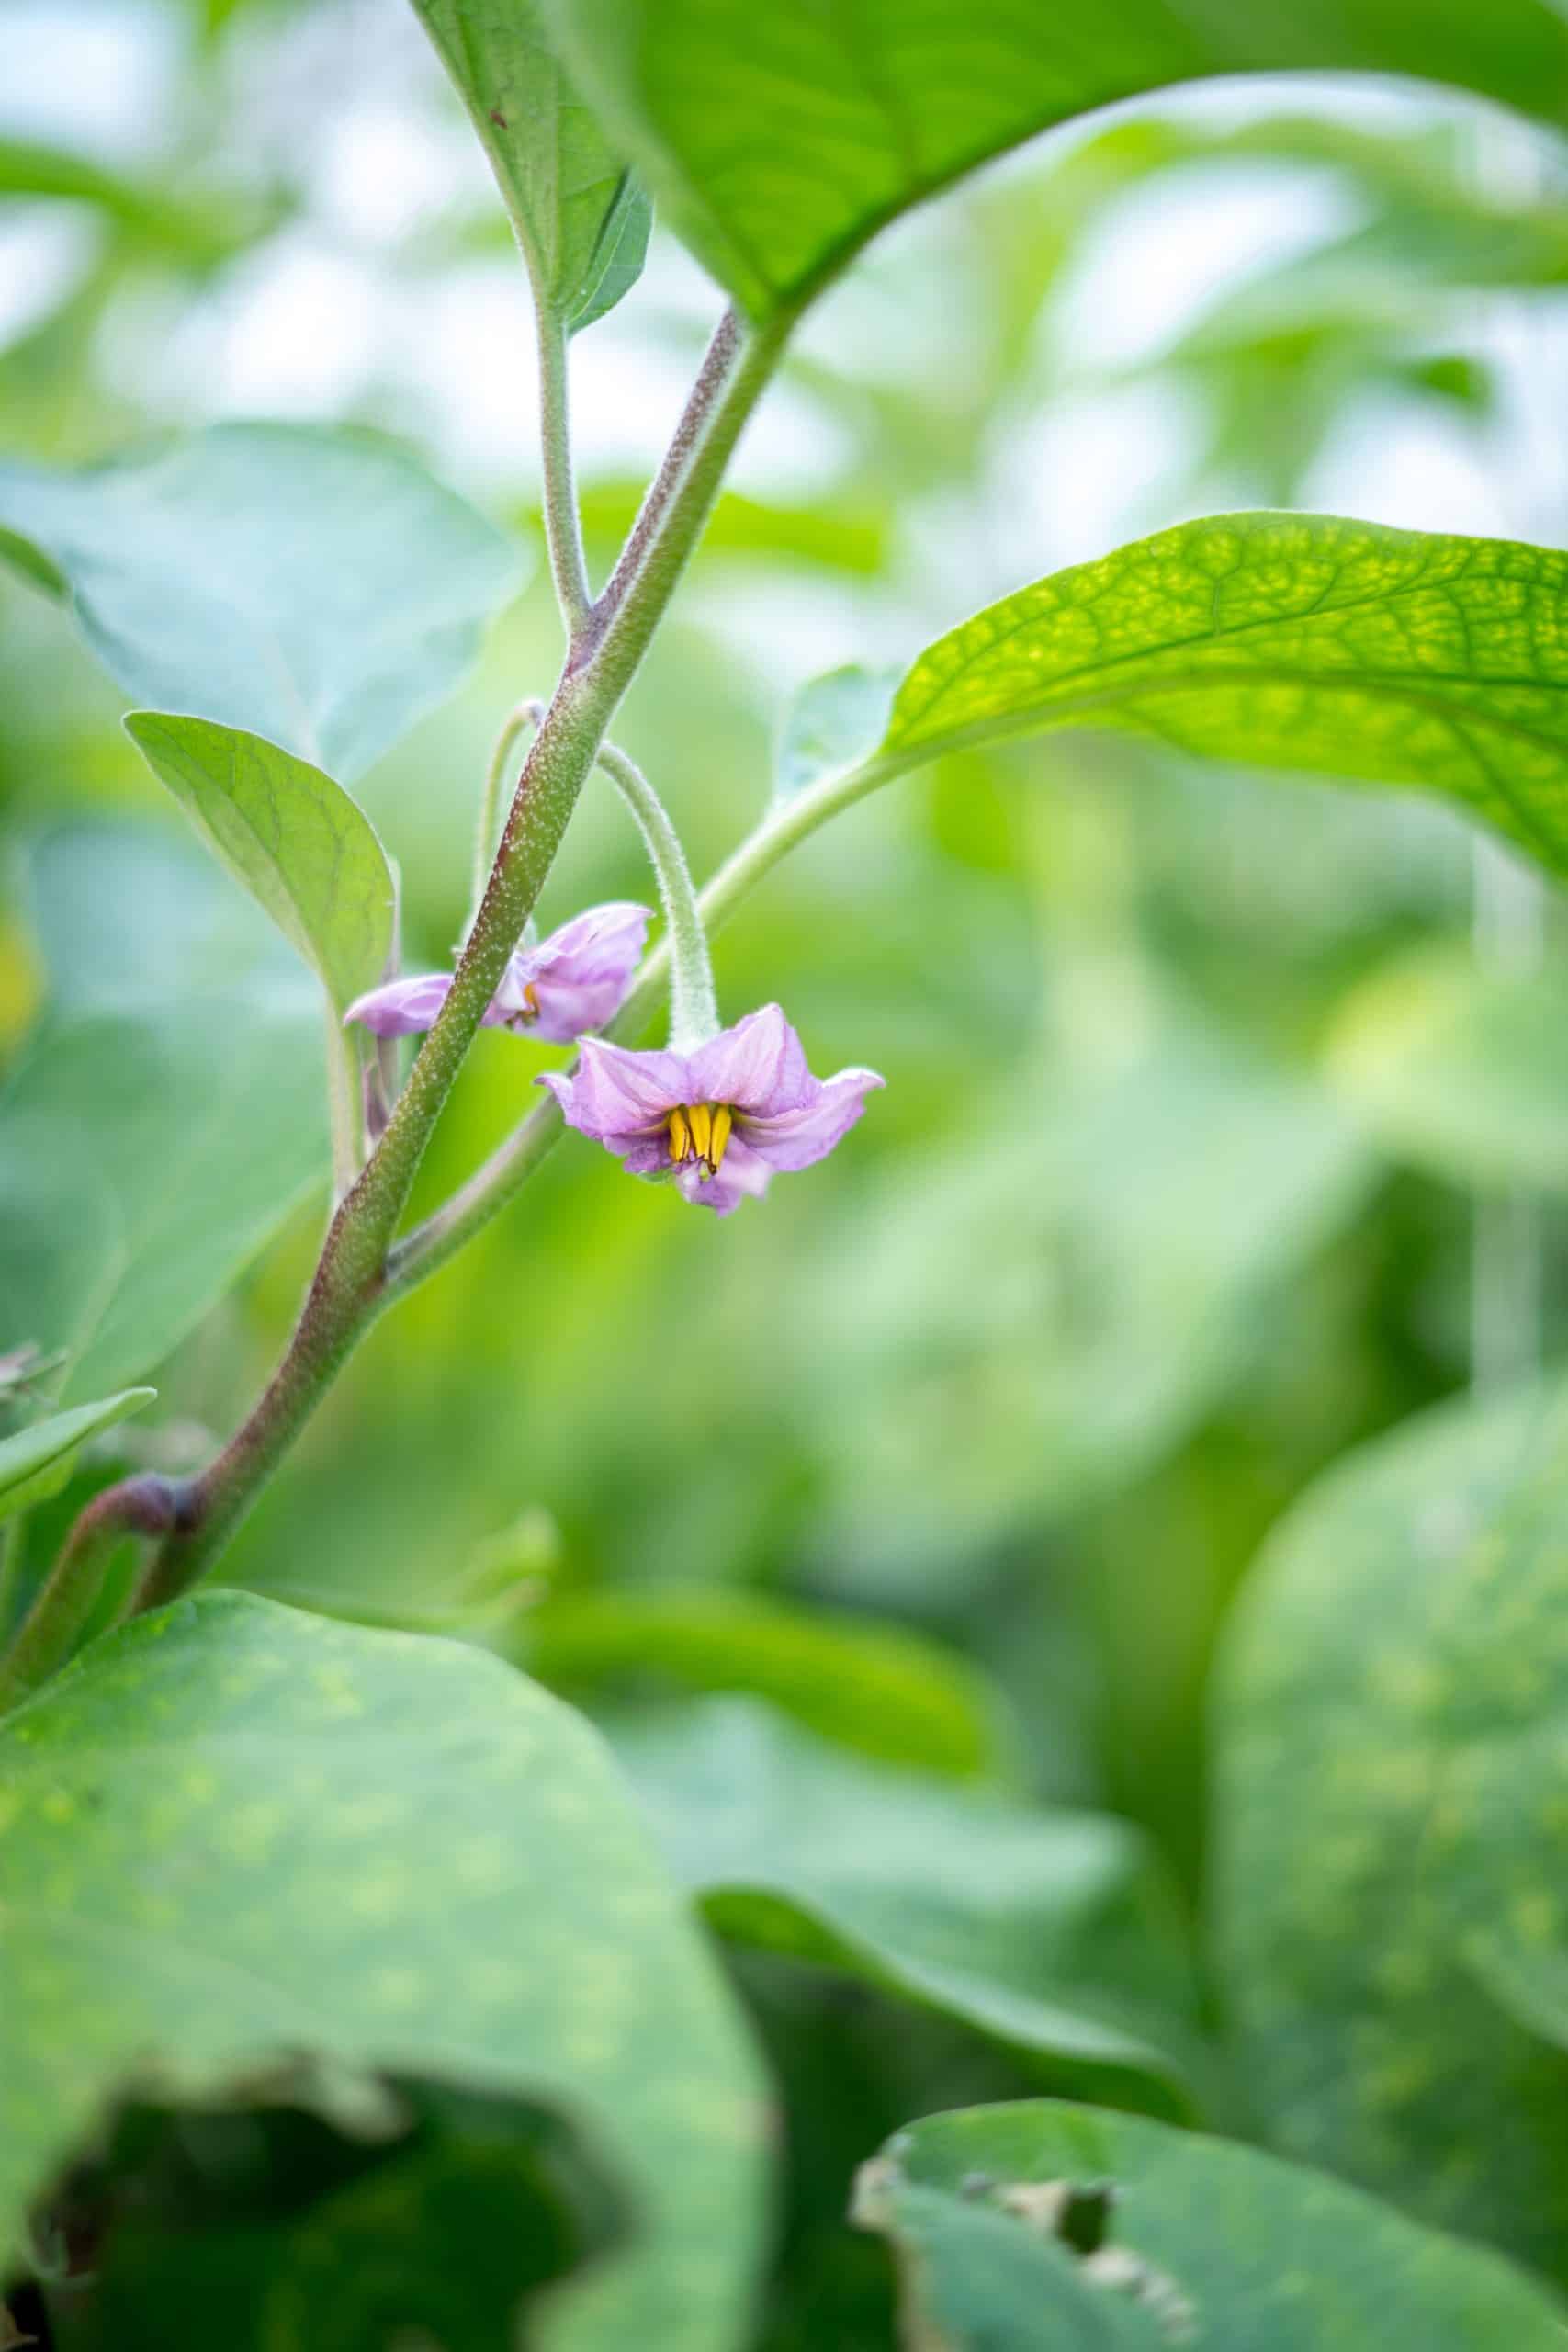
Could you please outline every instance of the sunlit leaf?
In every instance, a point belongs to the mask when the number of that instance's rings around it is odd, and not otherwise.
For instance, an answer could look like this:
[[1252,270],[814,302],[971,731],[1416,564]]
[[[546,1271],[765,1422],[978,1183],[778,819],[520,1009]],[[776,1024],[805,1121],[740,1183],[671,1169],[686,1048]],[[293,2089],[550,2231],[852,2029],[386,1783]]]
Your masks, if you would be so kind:
[[66,1483],[81,1444],[151,1401],[157,1392],[149,1387],[138,1387],[53,1415],[0,1441],[0,1521],[58,1491]]
[[530,271],[536,298],[574,331],[592,323],[622,299],[642,270],[651,220],[651,207],[602,133],[592,113],[578,99],[542,33],[533,0],[412,0],[458,91],[493,167]]
[[1438,945],[1402,956],[1358,985],[1341,1008],[1325,1046],[1328,1074],[1389,1150],[1447,1181],[1483,1188],[1518,1183],[1556,1192],[1568,1190],[1568,978],[1556,967],[1520,972],[1482,971],[1466,949]]
[[774,770],[776,797],[785,799],[827,774],[852,766],[875,751],[886,729],[898,681],[897,673],[850,665],[810,681],[799,691],[784,715],[775,751]]
[[814,1731],[888,1762],[964,1778],[983,1776],[997,1759],[995,1705],[979,1677],[961,1658],[895,1625],[806,1611],[767,1596],[720,1589],[658,1589],[647,1592],[562,1593],[526,1613],[520,1636],[520,1659],[541,1679],[569,1694],[679,1688],[705,1691],[747,1691],[768,1700]]
[[1163,532],[1021,590],[964,623],[920,655],[901,685],[884,744],[895,756],[977,744],[1055,729],[1111,729],[1149,737],[1190,754],[1269,768],[1420,788],[1461,804],[1557,870],[1568,871],[1568,651],[1561,622],[1568,554],[1511,542],[1410,532],[1324,516],[1262,514],[1210,518]]
[[958,2021],[1020,2055],[1051,2083],[1180,2112],[1191,2097],[1188,2063],[1195,2046],[1192,1984],[1177,1912],[1137,1831],[1106,1815],[1032,1809],[1014,1801],[863,1761],[812,1737],[753,1700],[712,1699],[615,1728],[615,1744],[677,1869],[714,1927],[733,1942],[808,1960]]
[[1280,2146],[1393,2195],[1427,2220],[1499,2243],[1561,2278],[1568,2275],[1568,2052],[1546,2047],[1534,2018],[1510,2014],[1515,1960],[1560,1966],[1568,1945],[1562,1869],[1564,1791],[1568,1789],[1568,1403],[1560,1382],[1431,1415],[1340,1465],[1293,1509],[1260,1561],[1230,1641],[1217,1701],[1218,1928],[1228,2003],[1257,2111]]
[[0,553],[15,556],[17,540],[31,543],[30,577],[51,566],[67,581],[76,616],[92,648],[133,701],[158,709],[186,711],[263,735],[337,776],[355,777],[458,681],[477,653],[486,624],[522,583],[520,551],[391,443],[348,431],[274,424],[221,425],[118,463],[75,474],[0,465]]
[[389,2069],[558,2104],[588,2122],[631,2195],[641,2227],[631,2246],[565,2293],[547,2336],[552,2346],[621,2352],[633,2340],[720,2352],[732,2345],[756,2242],[760,2100],[736,2019],[599,1744],[569,1712],[495,1659],[463,1645],[348,1628],[238,1594],[188,1600],[106,1639],[1,1729],[0,1896],[7,1921],[0,1964],[0,2249],[16,2250],[27,2203],[130,2080],[192,2099],[229,2092],[265,2060],[304,2055],[355,2073]]
[[107,830],[56,836],[36,856],[34,900],[50,978],[50,1009],[0,1088],[0,1331],[68,1358],[62,1394],[85,1400],[135,1380],[166,1355],[325,1175],[321,1023],[318,993],[227,879],[153,837]]
[[127,729],[161,779],[182,803],[200,833],[321,977],[338,1012],[381,978],[392,936],[394,886],[380,842],[360,808],[331,777],[261,737],[205,720],[140,711],[126,719]]
[[1137,2119],[1041,2100],[937,2114],[903,2129],[859,2176],[855,2219],[893,2241],[907,2286],[910,2352],[1151,2352],[1187,2343],[1233,2352],[1348,2352],[1351,2346],[1420,2345],[1425,2352],[1480,2352],[1483,2346],[1548,2352],[1568,2341],[1562,2309],[1500,2258],[1419,2226],[1344,2184],[1243,2147]]
[[863,0],[852,8],[798,0],[546,0],[549,22],[576,82],[646,177],[682,235],[726,287],[760,318],[796,307],[838,271],[876,230],[961,174],[1043,129],[1118,99],[1214,74],[1301,69],[1401,74],[1450,83],[1562,121],[1568,115],[1568,25],[1542,0],[1495,0],[1483,12],[1462,0],[1435,0],[1416,12],[1375,0],[1345,0],[1332,11],[1301,8],[1295,0],[1125,0],[1092,17],[1013,0],[966,12],[943,0]]

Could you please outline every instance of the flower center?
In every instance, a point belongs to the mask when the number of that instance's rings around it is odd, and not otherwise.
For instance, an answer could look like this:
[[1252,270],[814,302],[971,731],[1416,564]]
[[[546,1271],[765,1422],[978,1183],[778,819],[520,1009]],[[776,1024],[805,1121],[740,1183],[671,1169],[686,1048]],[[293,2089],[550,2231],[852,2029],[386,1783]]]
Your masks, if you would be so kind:
[[522,993],[522,1006],[515,1017],[529,1025],[539,1018],[540,1009],[536,986],[530,981],[525,985]]
[[733,1112],[725,1104],[698,1103],[672,1108],[667,1123],[672,1165],[679,1167],[693,1164],[699,1166],[709,1180],[720,1170],[733,1127]]

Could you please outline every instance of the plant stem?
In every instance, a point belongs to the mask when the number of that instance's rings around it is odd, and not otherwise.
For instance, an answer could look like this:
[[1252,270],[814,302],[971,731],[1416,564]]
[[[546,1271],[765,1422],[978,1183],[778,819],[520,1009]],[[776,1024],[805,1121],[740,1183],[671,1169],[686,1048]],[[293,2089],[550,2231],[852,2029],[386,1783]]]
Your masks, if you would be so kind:
[[[783,331],[748,337],[730,313],[716,333],[675,437],[681,456],[642,538],[637,563],[617,568],[616,581],[575,643],[525,764],[497,854],[444,1006],[421,1047],[380,1141],[334,1216],[305,1304],[283,1362],[250,1418],[210,1465],[177,1490],[174,1521],[140,1586],[132,1605],[139,1610],[174,1599],[209,1566],[361,1337],[391,1297],[389,1255],[422,1158],[508,959],[521,935],[611,718],[637,668],[707,520],[729,455],[773,369]],[[91,1508],[110,1510],[124,1488],[112,1488]]]
[[180,1509],[180,1491],[169,1481],[152,1474],[141,1474],[101,1493],[82,1513],[26,1619],[0,1662],[0,1713],[21,1702],[66,1661],[88,1622],[112,1556],[122,1542],[134,1535],[161,1535],[176,1524]]
[[521,735],[531,729],[536,730],[543,723],[546,707],[535,697],[519,701],[508,715],[498,738],[486,775],[475,842],[475,867],[469,927],[482,901],[497,851],[505,775]]
[[362,1164],[361,1141],[364,1125],[356,1054],[331,998],[325,1003],[327,1074],[334,1205],[348,1193]]
[[627,755],[608,741],[600,747],[598,764],[615,783],[640,829],[656,875],[666,921],[671,966],[671,1048],[689,1053],[716,1032],[718,1022],[710,956],[682,844],[655,788]]
[[558,602],[570,641],[575,643],[591,618],[592,608],[573,477],[570,424],[568,338],[563,322],[552,305],[536,300],[544,519],[550,563]]

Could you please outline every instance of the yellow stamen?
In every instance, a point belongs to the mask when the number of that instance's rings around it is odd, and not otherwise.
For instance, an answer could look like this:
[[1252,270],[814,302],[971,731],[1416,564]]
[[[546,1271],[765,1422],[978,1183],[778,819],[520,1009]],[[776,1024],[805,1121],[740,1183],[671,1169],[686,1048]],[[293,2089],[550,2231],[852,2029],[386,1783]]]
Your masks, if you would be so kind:
[[706,1155],[710,1173],[716,1175],[722,1165],[726,1150],[733,1128],[733,1113],[728,1105],[720,1104],[713,1108],[711,1141]]
[[523,991],[523,1010],[521,1017],[526,1022],[532,1022],[539,1017],[540,1009],[536,988],[531,981],[525,985]]
[[668,1126],[671,1160],[677,1167],[684,1162],[691,1154],[691,1136],[684,1109],[677,1107],[669,1113]]
[[690,1130],[692,1144],[698,1159],[705,1163],[710,1160],[713,1117],[712,1106],[705,1102],[687,1106],[686,1116]]

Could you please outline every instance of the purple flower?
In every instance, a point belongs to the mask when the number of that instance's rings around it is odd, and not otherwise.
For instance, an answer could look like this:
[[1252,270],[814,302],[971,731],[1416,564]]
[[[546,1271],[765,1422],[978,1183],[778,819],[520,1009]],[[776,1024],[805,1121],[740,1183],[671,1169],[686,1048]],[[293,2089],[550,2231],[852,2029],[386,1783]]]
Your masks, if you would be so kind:
[[592,1038],[584,1040],[577,1066],[569,1073],[546,1073],[539,1081],[554,1091],[567,1122],[622,1159],[629,1171],[646,1176],[672,1171],[684,1198],[727,1215],[747,1195],[761,1195],[774,1172],[801,1170],[826,1156],[861,1115],[866,1093],[886,1082],[871,1069],[849,1069],[824,1081],[811,1076],[799,1038],[775,1003],[748,1016],[691,1052],[632,1051]]
[[[640,905],[613,901],[579,915],[537,945],[514,952],[483,1018],[483,1025],[504,1027],[550,1044],[570,1044],[612,1019],[625,1000],[634,970],[641,957],[651,911]],[[379,1037],[425,1032],[434,1023],[451,986],[451,973],[434,973],[396,979],[360,997],[347,1009],[345,1022],[360,1022]]]

